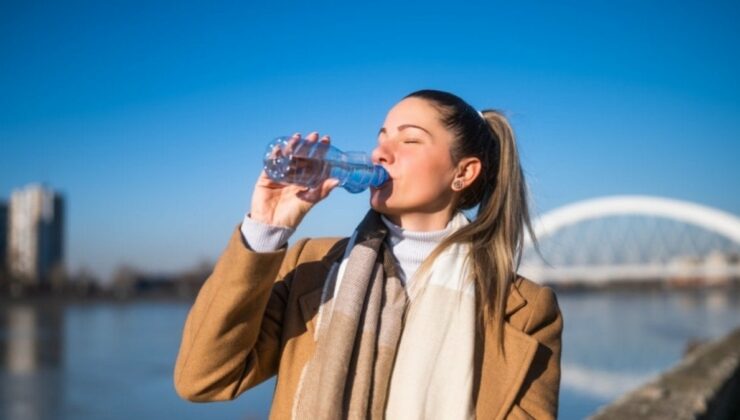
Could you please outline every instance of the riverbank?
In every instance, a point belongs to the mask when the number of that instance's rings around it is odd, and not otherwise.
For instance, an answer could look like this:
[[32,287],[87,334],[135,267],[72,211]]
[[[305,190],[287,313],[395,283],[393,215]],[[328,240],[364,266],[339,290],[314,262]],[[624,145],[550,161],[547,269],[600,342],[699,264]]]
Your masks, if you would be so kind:
[[690,352],[676,365],[653,380],[598,411],[592,418],[593,420],[642,419],[668,420],[681,419],[740,419],[740,327],[734,331],[722,338],[695,348]]

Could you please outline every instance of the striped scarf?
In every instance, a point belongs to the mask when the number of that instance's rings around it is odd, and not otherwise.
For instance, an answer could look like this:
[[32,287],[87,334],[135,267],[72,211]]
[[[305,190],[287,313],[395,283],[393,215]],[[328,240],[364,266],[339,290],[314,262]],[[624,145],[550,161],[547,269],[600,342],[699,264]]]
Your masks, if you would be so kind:
[[[399,277],[396,261],[385,241],[387,230],[378,213],[371,209],[353,234],[342,262],[333,264],[325,283],[315,331],[316,348],[312,357],[303,370],[294,401],[293,419],[383,419],[387,415],[401,415],[405,418],[429,418],[434,416],[430,409],[438,411],[436,415],[453,414],[458,418],[470,417],[472,396],[472,359],[474,332],[474,298],[463,291],[462,282],[454,287],[453,293],[439,293],[440,284],[465,278],[465,254],[459,245],[450,246],[433,264],[427,282],[430,289],[416,281],[409,290],[411,299]],[[440,350],[452,351],[455,356],[452,360],[438,360]],[[458,228],[468,221],[459,213],[453,220],[453,229]],[[449,385],[457,387],[446,396],[434,395]],[[424,376],[437,383],[413,383]],[[429,346],[429,339],[434,340],[435,346]],[[451,370],[448,374],[432,373]],[[434,306],[445,305],[444,311]],[[404,395],[403,401],[394,397]]]

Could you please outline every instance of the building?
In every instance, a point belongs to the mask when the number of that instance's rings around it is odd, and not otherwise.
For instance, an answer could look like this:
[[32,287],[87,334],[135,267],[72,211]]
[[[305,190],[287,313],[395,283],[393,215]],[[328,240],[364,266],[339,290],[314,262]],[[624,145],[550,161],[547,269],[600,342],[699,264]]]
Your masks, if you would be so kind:
[[33,184],[12,192],[8,209],[8,270],[11,276],[31,285],[38,285],[47,284],[52,281],[53,277],[63,269],[64,217],[64,201],[61,195],[41,185]]
[[8,256],[7,250],[8,230],[8,212],[7,203],[0,201],[0,275],[6,271]]

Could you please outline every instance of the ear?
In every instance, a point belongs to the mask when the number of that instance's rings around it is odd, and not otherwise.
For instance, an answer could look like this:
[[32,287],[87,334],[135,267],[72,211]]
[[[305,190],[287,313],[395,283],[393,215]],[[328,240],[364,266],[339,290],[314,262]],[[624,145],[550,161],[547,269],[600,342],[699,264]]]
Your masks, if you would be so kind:
[[[453,181],[453,189],[460,191],[470,186],[477,178],[480,174],[482,166],[479,158],[475,157],[467,157],[462,159],[461,159],[457,166],[457,172]],[[461,188],[454,188],[459,186]]]

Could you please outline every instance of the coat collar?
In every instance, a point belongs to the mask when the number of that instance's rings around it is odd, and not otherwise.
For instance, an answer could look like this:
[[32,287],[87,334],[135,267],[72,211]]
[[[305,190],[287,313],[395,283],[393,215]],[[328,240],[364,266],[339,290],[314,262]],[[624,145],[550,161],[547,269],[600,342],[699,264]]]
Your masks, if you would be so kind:
[[339,262],[343,255],[350,239],[351,238],[343,238],[336,242],[329,250],[322,259],[321,262],[325,267],[327,271],[331,269],[332,263]]
[[[321,261],[327,270],[329,270],[334,262],[338,262],[343,255],[346,247],[349,241],[349,238],[343,238],[335,243],[322,259]],[[505,312],[505,316],[509,316],[521,308],[526,305],[526,301],[519,291],[516,283],[511,286]]]

